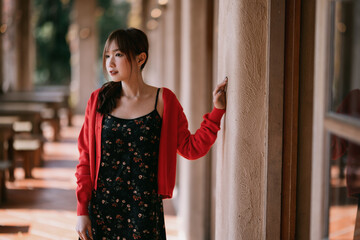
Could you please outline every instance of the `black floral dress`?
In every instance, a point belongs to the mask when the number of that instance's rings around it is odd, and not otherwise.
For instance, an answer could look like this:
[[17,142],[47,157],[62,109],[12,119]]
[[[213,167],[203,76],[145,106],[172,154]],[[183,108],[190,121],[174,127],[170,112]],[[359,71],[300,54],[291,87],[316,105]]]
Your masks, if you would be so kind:
[[123,119],[115,117],[109,114],[104,115],[101,140],[102,144],[101,163],[97,185],[97,190],[93,190],[89,208],[89,215],[92,226],[92,231],[94,239],[118,239],[122,240],[137,239],[162,239],[166,239],[162,198],[157,193],[157,178],[159,143],[161,128],[161,119],[156,109],[157,100],[157,96],[154,110],[150,113],[144,116],[134,119]]

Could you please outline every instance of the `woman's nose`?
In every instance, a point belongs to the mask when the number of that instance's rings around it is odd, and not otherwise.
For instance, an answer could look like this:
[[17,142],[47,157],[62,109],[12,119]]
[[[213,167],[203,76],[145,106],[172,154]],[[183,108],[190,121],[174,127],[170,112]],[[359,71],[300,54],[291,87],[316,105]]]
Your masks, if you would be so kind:
[[109,65],[112,67],[116,66],[115,65],[115,62],[113,57],[110,57],[109,61]]

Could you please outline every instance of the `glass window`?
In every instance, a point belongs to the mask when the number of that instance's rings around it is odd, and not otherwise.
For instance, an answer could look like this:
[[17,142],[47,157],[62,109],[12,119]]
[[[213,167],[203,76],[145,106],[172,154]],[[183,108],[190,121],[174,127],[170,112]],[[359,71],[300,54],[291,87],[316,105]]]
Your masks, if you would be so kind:
[[360,119],[360,36],[360,1],[356,0],[348,1],[332,1],[331,7],[330,42],[330,107],[330,111]]
[[360,213],[358,211],[360,192],[360,145],[335,135],[331,135],[330,140],[330,152],[329,157],[330,164],[329,199],[328,224],[328,239],[360,239],[354,237],[354,232],[356,232],[360,238]]
[[[357,121],[360,120],[360,0],[332,0],[330,6],[330,29],[329,88],[329,111],[337,114],[344,115],[353,118]],[[360,212],[359,208],[360,190],[360,145],[347,139],[331,134],[328,148],[330,151],[327,160],[329,164],[327,191],[328,197],[325,202],[326,208],[325,215],[325,229],[324,234],[325,239],[360,239]],[[327,129],[331,132],[331,128]]]

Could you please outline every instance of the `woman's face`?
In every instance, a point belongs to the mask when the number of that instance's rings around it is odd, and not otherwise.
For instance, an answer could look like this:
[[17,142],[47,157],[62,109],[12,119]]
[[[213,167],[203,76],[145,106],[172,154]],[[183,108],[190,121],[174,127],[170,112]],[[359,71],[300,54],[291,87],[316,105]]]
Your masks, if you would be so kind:
[[112,81],[117,82],[129,79],[131,71],[131,67],[129,62],[127,59],[126,55],[121,52],[118,48],[117,44],[113,40],[110,44],[108,51],[105,52],[105,60],[106,68],[107,72],[111,78]]

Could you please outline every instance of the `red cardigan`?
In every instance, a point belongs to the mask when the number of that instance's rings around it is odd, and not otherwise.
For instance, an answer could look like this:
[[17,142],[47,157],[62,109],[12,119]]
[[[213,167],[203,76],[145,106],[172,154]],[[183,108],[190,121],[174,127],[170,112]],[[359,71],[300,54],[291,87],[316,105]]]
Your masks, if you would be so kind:
[[[172,91],[163,87],[163,94],[164,110],[163,114],[160,140],[158,166],[158,193],[164,198],[171,198],[175,184],[176,164],[176,153],[188,159],[196,159],[205,155],[216,140],[217,133],[220,129],[220,122],[225,110],[218,109],[214,107],[212,111],[203,116],[204,119],[200,128],[192,135],[188,129],[188,122],[184,113],[181,105]],[[78,138],[79,162],[76,169],[77,187],[76,191],[77,201],[77,215],[88,215],[88,206],[91,196],[92,190],[97,188],[97,181],[101,157],[101,135],[103,115],[96,111],[98,94],[100,89],[98,89],[92,93],[87,105],[84,122]]]

